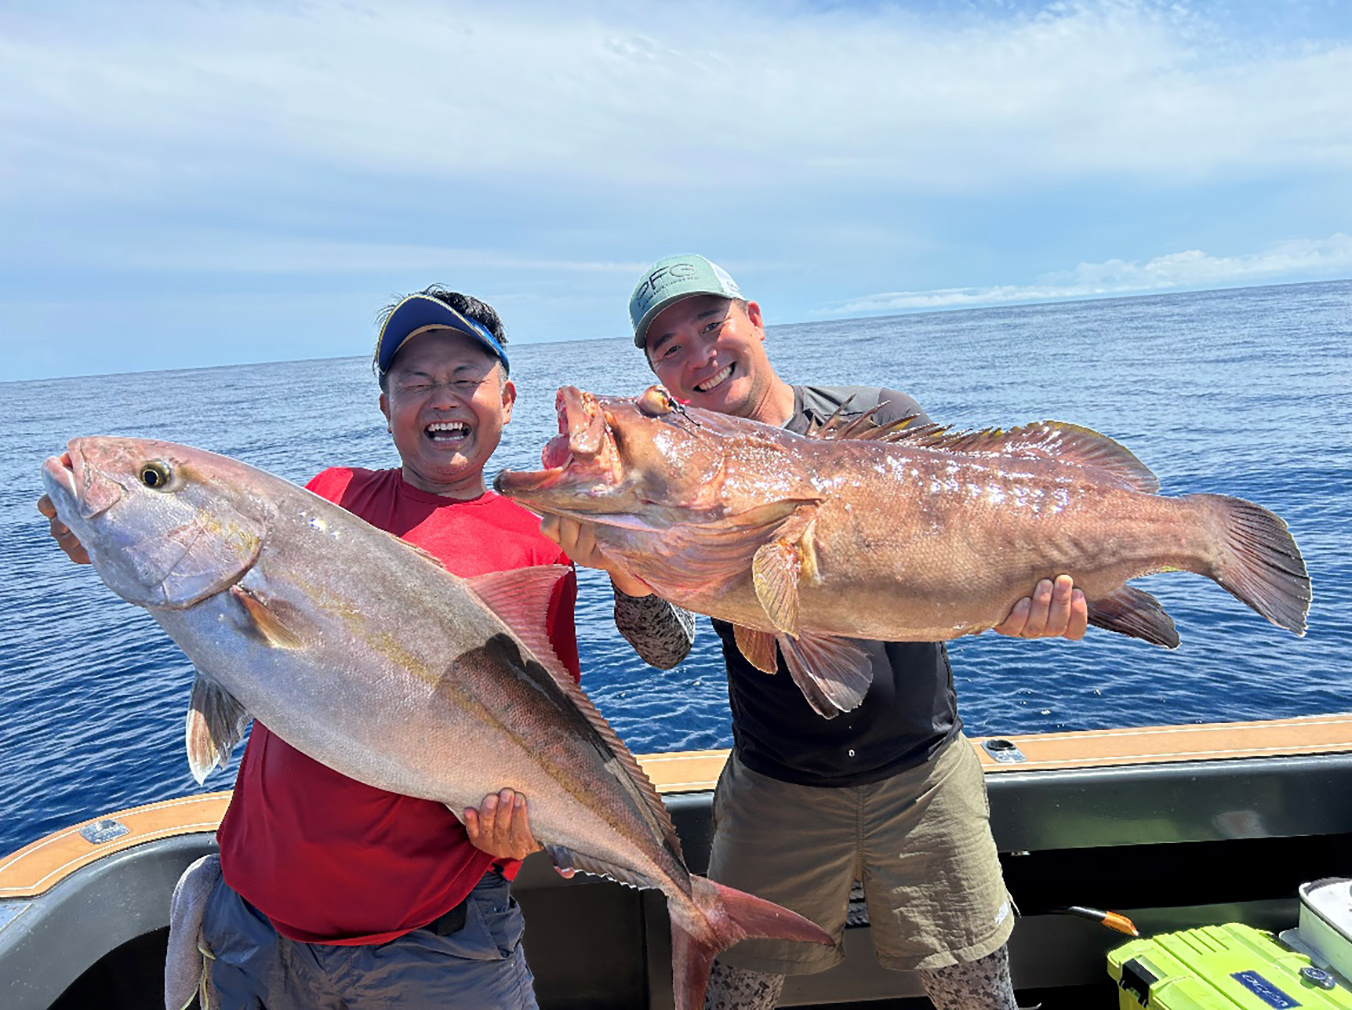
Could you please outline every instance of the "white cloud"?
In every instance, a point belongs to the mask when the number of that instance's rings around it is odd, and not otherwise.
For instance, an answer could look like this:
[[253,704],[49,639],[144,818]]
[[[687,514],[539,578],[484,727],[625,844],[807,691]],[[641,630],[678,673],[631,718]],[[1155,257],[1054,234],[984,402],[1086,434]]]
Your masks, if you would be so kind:
[[50,256],[50,265],[82,269],[110,269],[161,274],[326,274],[419,273],[429,274],[468,269],[515,274],[523,272],[553,274],[563,278],[584,274],[636,276],[647,262],[538,258],[500,248],[402,244],[361,241],[294,240],[285,238],[263,239],[251,234],[183,230],[176,233],[171,246],[149,239],[112,247],[96,245],[25,251],[24,259],[30,266]]
[[[846,0],[694,0],[681,4],[580,0],[565,11],[542,0],[194,0],[188,2],[52,0],[39,6],[0,5],[0,336],[23,348],[73,314],[100,320],[74,356],[87,364],[182,318],[173,299],[217,298],[240,311],[203,314],[204,354],[309,354],[297,333],[342,327],[342,313],[321,314],[331,291],[362,293],[363,321],[386,296],[440,280],[506,304],[522,340],[622,333],[625,297],[643,264],[673,251],[705,250],[789,320],[835,314],[1349,274],[1332,249],[1287,249],[1285,267],[1261,257],[1150,257],[1155,249],[1259,249],[1278,236],[1352,232],[1352,26],[1324,5],[1235,0]],[[1122,258],[1021,284],[1057,264]],[[258,307],[273,295],[292,315]],[[164,356],[188,353],[166,336]],[[16,354],[7,367],[31,373]]]
[[[477,5],[409,1],[379,4],[54,5],[40,23],[0,14],[0,117],[12,156],[73,188],[188,186],[224,177],[227,183],[274,171],[278,159],[398,178],[535,180],[567,190],[572,182],[649,187],[657,200],[670,186],[719,191],[820,181],[928,191],[990,191],[1022,179],[1044,183],[1090,173],[1169,178],[1352,167],[1352,47],[1346,40],[1284,44],[1234,36],[1186,5],[1120,0],[1049,4],[1026,13],[941,19],[893,6],[820,10],[771,4],[592,5],[564,17],[545,3]],[[16,177],[11,158],[10,187],[21,189],[39,176]]]
[[818,316],[842,316],[895,311],[974,307],[1033,301],[1073,299],[1187,289],[1201,289],[1278,282],[1282,280],[1352,276],[1352,236],[1338,232],[1325,239],[1303,239],[1281,242],[1262,252],[1240,256],[1213,256],[1197,249],[1167,254],[1139,263],[1115,259],[1100,263],[1082,263],[1069,271],[1049,274],[1028,285],[1009,284],[975,288],[952,288],[928,291],[886,292],[852,299],[818,311]]

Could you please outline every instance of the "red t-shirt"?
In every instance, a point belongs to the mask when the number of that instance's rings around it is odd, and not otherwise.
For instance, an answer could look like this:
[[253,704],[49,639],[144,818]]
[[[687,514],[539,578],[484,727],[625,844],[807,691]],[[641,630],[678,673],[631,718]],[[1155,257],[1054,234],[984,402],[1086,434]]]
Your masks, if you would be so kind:
[[[470,844],[462,824],[443,804],[377,789],[346,777],[299,752],[255,720],[240,766],[233,797],[218,832],[224,881],[267,916],[280,934],[302,941],[344,944],[381,943],[433,920],[462,901],[495,860]],[[557,545],[540,534],[538,518],[514,503],[491,492],[469,502],[448,499],[411,487],[397,470],[372,471],[332,468],[312,479],[308,489],[430,552],[461,578],[539,564],[572,564]],[[546,625],[560,660],[578,678],[574,614],[576,579],[571,573],[560,581],[551,598]],[[513,877],[518,864],[508,860],[503,872]]]

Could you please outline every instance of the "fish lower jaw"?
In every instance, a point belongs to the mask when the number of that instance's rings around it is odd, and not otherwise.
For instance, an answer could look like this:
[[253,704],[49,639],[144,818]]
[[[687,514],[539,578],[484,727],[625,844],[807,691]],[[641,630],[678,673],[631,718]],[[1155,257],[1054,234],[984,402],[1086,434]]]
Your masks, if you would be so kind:
[[506,470],[500,471],[493,481],[495,491],[511,497],[537,491],[547,490],[558,484],[566,471],[566,467],[555,467],[542,470],[525,472]]
[[64,462],[69,456],[62,457],[52,456],[46,459],[43,465],[43,474],[50,487],[60,489],[73,498],[76,494],[76,483],[73,469]]

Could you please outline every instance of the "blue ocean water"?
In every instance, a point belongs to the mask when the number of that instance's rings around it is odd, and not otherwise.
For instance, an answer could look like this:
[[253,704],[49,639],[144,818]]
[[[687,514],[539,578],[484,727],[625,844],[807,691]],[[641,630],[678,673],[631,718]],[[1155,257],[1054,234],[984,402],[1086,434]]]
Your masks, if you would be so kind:
[[[1184,641],[1173,653],[1093,628],[1084,643],[1013,641],[989,634],[952,645],[961,711],[970,733],[985,734],[1294,716],[1351,710],[1352,622],[1345,600],[1352,586],[1352,280],[1337,282],[771,327],[767,339],[772,359],[788,381],[889,385],[911,392],[935,419],[960,427],[1008,426],[1051,417],[1090,426],[1123,442],[1158,473],[1165,494],[1216,491],[1256,500],[1286,518],[1305,555],[1316,588],[1307,637],[1299,639],[1268,624],[1207,579],[1179,573],[1143,580],[1174,617]],[[41,461],[76,435],[100,433],[166,438],[226,453],[300,482],[329,465],[394,466],[367,358],[350,358],[0,384],[0,611],[5,617],[0,643],[0,855],[74,821],[159,798],[197,792],[183,753],[183,716],[193,673],[183,655],[144,612],[115,598],[88,568],[66,563],[35,510]],[[726,746],[732,741],[716,637],[704,622],[689,659],[672,672],[643,665],[615,633],[604,576],[583,571],[577,620],[586,688],[634,752]],[[496,461],[503,467],[535,469],[543,442],[556,431],[553,389],[564,383],[603,393],[636,394],[652,379],[627,338],[513,347],[513,371],[521,397]],[[228,788],[235,764],[208,777],[206,789]]]

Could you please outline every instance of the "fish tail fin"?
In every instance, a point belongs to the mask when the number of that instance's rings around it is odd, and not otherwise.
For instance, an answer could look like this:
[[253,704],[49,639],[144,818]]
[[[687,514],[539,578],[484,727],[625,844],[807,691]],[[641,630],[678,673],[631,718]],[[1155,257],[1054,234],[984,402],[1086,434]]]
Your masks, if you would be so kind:
[[199,858],[184,871],[172,892],[168,941],[165,962],[165,981],[164,994],[166,1010],[186,1010],[197,1001],[204,1007],[208,1006],[208,994],[211,990],[210,961],[205,958],[201,933],[202,922],[206,904],[221,876],[219,855],[211,854]]
[[1300,636],[1304,636],[1311,597],[1311,584],[1303,558],[1284,521],[1267,509],[1242,499],[1219,495],[1206,494],[1190,496],[1206,505],[1218,530],[1210,568],[1199,573],[1211,578],[1237,598],[1273,623]]
[[719,952],[744,939],[763,938],[833,944],[831,936],[809,920],[779,905],[701,877],[691,875],[693,911],[671,902],[673,984],[676,1010],[701,1010],[713,960]]

